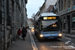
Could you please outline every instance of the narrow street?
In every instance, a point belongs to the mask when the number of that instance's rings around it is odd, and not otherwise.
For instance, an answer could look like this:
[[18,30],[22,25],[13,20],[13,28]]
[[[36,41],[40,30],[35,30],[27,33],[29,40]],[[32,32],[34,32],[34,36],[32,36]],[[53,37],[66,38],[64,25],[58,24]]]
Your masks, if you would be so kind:
[[40,42],[36,36],[35,36],[33,31],[30,30],[29,29],[26,37],[26,40],[22,40],[22,37],[21,39],[17,39],[16,42],[15,40],[8,50],[73,50],[71,49],[75,50],[75,42],[74,38],[70,38],[70,37],[63,36],[62,40],[55,40],[51,39],[45,40],[41,42]]
[[[0,50],[75,50],[75,0],[0,0]],[[27,31],[27,36],[26,34]],[[24,38],[25,36],[25,40]]]

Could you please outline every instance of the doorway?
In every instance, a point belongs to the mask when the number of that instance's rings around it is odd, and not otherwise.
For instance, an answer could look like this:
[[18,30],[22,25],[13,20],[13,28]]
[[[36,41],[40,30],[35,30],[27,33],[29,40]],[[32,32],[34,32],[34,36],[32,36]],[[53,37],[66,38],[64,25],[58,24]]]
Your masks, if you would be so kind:
[[68,33],[70,33],[70,15],[67,16],[67,21]]

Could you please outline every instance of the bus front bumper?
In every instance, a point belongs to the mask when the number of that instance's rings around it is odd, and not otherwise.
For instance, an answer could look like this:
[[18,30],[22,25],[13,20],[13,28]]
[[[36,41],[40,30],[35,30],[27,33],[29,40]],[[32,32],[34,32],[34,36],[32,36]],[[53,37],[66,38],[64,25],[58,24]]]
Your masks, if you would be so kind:
[[40,39],[54,39],[58,38],[61,39],[63,35],[60,33],[58,34],[40,34]]
[[46,37],[40,37],[40,39],[61,39],[63,37],[61,36],[62,37],[56,36],[50,36]]

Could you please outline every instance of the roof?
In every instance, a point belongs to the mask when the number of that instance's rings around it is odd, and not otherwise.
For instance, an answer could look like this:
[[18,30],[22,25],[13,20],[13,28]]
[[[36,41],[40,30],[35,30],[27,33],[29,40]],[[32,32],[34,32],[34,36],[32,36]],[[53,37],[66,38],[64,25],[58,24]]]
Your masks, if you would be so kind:
[[59,16],[53,13],[43,13],[39,16],[43,17],[41,16]]
[[39,17],[43,17],[52,16],[59,16],[53,13],[43,13],[41,14],[39,15],[41,16],[36,16],[38,17],[34,20],[38,20]]

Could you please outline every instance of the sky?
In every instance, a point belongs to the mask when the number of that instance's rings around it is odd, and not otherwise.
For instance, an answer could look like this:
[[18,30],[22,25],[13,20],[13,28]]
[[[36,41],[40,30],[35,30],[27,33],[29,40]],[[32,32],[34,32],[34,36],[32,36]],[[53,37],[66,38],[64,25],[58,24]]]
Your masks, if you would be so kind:
[[32,18],[32,14],[36,14],[39,10],[39,8],[43,5],[44,1],[45,0],[28,0],[28,2],[26,6],[27,10],[27,13],[28,17],[27,15],[28,18]]

